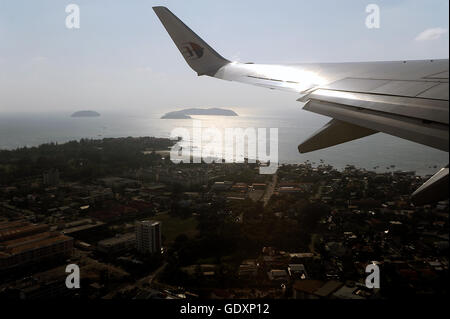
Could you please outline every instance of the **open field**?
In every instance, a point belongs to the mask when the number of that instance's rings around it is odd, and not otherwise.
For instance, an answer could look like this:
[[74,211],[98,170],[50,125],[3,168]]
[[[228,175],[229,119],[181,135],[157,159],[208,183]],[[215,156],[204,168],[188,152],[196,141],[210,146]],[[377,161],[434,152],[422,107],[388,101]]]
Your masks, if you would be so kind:
[[197,234],[197,221],[195,217],[192,217],[185,219],[180,218],[171,216],[167,213],[161,214],[154,217],[153,220],[160,221],[162,224],[162,234],[166,240],[162,243],[167,246],[171,244],[175,239],[178,235],[184,234],[191,238],[195,237]]

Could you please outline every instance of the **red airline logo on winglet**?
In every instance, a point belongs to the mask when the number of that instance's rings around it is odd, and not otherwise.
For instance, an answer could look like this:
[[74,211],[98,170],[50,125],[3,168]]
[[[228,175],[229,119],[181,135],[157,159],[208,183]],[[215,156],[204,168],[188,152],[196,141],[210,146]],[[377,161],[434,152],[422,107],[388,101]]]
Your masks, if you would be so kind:
[[191,42],[186,42],[188,43],[183,43],[183,51],[182,49],[183,55],[187,58],[185,59],[192,60],[199,59],[203,56],[204,50],[204,48],[195,43]]

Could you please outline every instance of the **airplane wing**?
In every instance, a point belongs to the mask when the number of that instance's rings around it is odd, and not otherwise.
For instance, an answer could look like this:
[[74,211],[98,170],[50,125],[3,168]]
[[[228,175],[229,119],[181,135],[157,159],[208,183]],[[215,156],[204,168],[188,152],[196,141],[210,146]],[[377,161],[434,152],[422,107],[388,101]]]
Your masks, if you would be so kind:
[[[448,152],[449,148],[449,59],[441,60],[340,63],[326,63],[283,65],[274,65],[232,62],[221,56],[165,7],[154,7],[154,10],[189,66],[200,76],[205,75],[225,80],[250,84],[267,88],[294,92],[300,95],[298,101],[305,103],[303,109],[333,118],[332,120],[298,147],[299,151],[303,153],[321,149],[382,132]],[[436,187],[436,181],[448,191],[448,168],[440,171],[413,194],[413,200],[417,205],[447,198],[430,191],[431,187]]]

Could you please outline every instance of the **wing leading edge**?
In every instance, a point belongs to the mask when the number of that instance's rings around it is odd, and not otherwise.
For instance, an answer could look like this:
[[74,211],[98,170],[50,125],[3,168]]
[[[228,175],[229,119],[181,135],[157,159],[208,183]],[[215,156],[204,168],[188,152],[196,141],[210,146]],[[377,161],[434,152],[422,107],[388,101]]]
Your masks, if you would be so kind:
[[[333,118],[334,119],[299,146],[299,151],[304,153],[336,145],[377,133],[382,132],[448,152],[449,138],[448,130],[449,122],[449,64],[448,59],[441,60],[341,63],[300,64],[296,65],[273,65],[231,62],[221,56],[170,11],[164,7],[154,7],[154,10],[189,66],[199,75],[206,75],[225,80],[239,82],[274,89],[298,93],[302,97],[297,100],[306,104],[303,109]],[[414,193],[413,200],[420,204],[447,198],[429,190],[448,179],[448,169],[428,181]]]

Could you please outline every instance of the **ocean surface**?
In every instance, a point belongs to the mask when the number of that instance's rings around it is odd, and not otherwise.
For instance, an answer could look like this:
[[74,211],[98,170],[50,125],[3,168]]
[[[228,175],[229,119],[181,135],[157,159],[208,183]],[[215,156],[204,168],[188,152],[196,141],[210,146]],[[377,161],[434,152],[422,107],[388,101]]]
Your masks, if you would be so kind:
[[[440,151],[381,133],[358,140],[326,149],[301,155],[297,150],[297,146],[327,122],[328,118],[305,114],[309,112],[300,112],[286,115],[257,116],[243,115],[236,117],[204,116],[192,116],[196,119],[201,121],[202,128],[217,128],[221,133],[226,128],[278,128],[278,134],[279,162],[284,163],[302,163],[308,160],[318,165],[321,160],[341,170],[348,164],[379,172],[399,170],[414,171],[419,175],[432,174],[449,163],[448,153]],[[100,117],[92,118],[72,118],[69,113],[11,114],[0,114],[0,149],[13,149],[25,146],[36,146],[44,143],[53,142],[61,143],[82,138],[90,138],[99,139],[107,137],[139,137],[144,136],[169,137],[173,128],[182,127],[192,130],[193,120],[177,119],[160,119],[162,113],[155,113],[144,116],[138,116],[118,114],[104,114]]]

